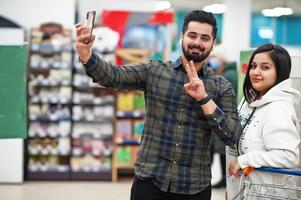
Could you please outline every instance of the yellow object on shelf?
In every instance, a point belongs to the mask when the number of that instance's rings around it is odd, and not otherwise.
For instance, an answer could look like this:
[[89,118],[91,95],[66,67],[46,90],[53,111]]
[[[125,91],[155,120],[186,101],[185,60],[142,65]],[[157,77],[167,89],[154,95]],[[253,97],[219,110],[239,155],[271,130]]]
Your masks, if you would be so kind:
[[133,93],[129,92],[130,93],[119,93],[117,99],[117,110],[120,111],[133,111],[134,107],[134,99],[135,97]]

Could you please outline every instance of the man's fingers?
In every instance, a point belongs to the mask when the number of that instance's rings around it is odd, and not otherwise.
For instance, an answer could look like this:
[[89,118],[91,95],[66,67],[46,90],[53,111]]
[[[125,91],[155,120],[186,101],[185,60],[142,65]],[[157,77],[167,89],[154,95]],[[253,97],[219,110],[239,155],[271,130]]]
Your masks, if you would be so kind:
[[190,69],[192,73],[192,74],[194,77],[198,77],[198,74],[197,74],[195,66],[193,61],[191,60],[189,63]]
[[188,94],[192,88],[192,87],[191,83],[188,83],[184,84],[184,89]]
[[198,83],[194,82],[192,83],[192,87],[194,90],[200,85]]
[[187,73],[189,80],[190,80],[190,82],[193,77],[197,77],[198,78],[197,72],[196,71],[195,66],[193,62],[194,61],[191,61],[185,65],[185,69]]
[[81,29],[82,25],[79,23],[75,25],[76,31],[76,36],[79,36],[81,33]]
[[185,82],[184,87],[188,87],[190,84],[191,83],[186,83]]
[[187,73],[187,75],[189,79],[190,80],[192,76],[192,73],[189,65],[188,62],[185,66],[185,69]]
[[95,39],[95,35],[91,35],[93,36],[86,38],[88,37],[85,37],[80,41],[77,42],[77,46],[81,48],[91,48]]
[[78,24],[75,24],[76,29],[77,28],[83,25],[80,23],[76,23]]
[[184,83],[184,88],[187,89],[189,89],[191,84],[192,83],[186,83],[185,85]]
[[81,24],[77,24],[75,25],[76,27],[76,36],[80,36],[81,34],[86,33],[88,32],[86,27]]
[[91,35],[93,36],[89,37],[87,45],[90,47],[92,46],[95,39],[95,35]]
[[85,43],[85,41],[90,40],[92,40],[92,35],[91,38],[89,33],[85,33],[87,34],[82,34],[76,37],[78,38],[76,39],[78,42],[82,42]]

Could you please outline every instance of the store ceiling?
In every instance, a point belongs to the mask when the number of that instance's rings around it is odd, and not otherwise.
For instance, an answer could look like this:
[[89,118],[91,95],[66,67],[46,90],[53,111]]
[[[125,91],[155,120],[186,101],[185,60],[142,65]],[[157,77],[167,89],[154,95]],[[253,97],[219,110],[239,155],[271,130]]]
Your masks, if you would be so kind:
[[[294,15],[301,15],[301,0],[252,0],[252,11],[255,12],[261,12],[262,9],[271,8],[282,6],[292,7],[294,11]],[[225,1],[221,0],[170,0],[171,3],[174,8],[178,10],[189,10],[197,8],[202,8],[203,6],[215,3],[222,3]],[[238,4],[240,0],[237,0]]]

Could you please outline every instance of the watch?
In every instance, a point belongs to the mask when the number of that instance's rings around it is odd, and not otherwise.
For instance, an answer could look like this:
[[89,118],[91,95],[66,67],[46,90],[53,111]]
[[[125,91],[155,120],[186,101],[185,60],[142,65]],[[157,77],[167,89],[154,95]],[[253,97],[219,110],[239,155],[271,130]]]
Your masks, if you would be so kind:
[[209,102],[212,98],[212,96],[211,95],[207,95],[206,97],[198,101],[199,106],[200,105],[203,105]]

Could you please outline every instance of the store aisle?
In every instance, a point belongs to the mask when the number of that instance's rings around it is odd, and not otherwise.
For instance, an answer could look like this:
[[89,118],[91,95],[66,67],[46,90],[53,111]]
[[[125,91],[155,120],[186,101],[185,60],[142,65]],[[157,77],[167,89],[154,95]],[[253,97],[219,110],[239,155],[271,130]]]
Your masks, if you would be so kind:
[[[28,181],[23,184],[18,185],[0,184],[0,199],[3,200],[64,200],[129,200],[129,194],[131,186],[131,180],[125,180],[117,183],[105,182],[60,182],[28,182]],[[224,200],[224,189],[214,189],[213,191],[212,200]]]

